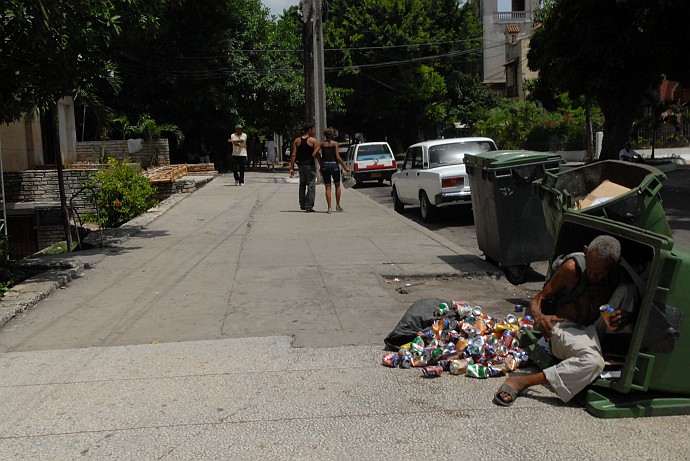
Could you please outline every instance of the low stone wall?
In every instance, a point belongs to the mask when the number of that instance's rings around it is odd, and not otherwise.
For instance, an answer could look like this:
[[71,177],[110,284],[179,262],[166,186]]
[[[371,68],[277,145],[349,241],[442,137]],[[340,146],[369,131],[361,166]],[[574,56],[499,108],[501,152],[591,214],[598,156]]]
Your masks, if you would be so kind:
[[155,186],[157,190],[156,194],[156,198],[158,201],[162,201],[173,195],[183,193],[191,193],[211,181],[215,175],[203,175],[199,174],[193,175],[188,175],[171,183],[166,183],[156,184]]
[[[154,145],[144,142],[141,151],[134,153],[128,153],[127,142],[122,140],[107,140],[103,141],[93,141],[77,142],[76,153],[76,163],[97,163],[102,149],[110,157],[121,161],[127,158],[134,163],[138,163],[145,168],[152,166],[152,160],[154,153]],[[159,150],[157,158],[158,160],[158,166],[170,165],[170,156],[168,139],[161,139],[154,144]]]
[[[60,202],[57,170],[28,170],[20,172],[6,172],[4,176],[6,203],[29,202]],[[68,204],[74,195],[87,183],[91,176],[97,173],[99,168],[90,168],[62,170],[65,187],[65,193]],[[73,206],[81,213],[89,211],[96,212],[88,202],[88,198],[86,194],[81,194],[73,200]]]
[[47,248],[56,243],[65,240],[65,234],[63,226],[38,226],[37,229],[38,249],[43,249]]
[[200,163],[198,164],[187,164],[187,175],[196,176],[217,176],[218,174],[213,163]]
[[[18,172],[6,172],[4,176],[6,202],[13,211],[13,216],[42,216],[40,209],[45,208],[51,209],[50,221],[39,219],[31,227],[35,233],[32,238],[37,244],[39,250],[48,247],[57,242],[64,240],[64,227],[54,220],[59,218],[60,199],[57,173],[56,169],[41,169]],[[89,165],[83,164],[76,167],[63,170],[66,197],[68,205],[73,197],[72,210],[83,218],[85,213],[95,213],[96,211],[89,201],[91,194],[88,190],[76,196],[79,190],[105,165]],[[157,200],[162,201],[175,194],[190,193],[209,182],[217,175],[213,164],[196,164],[188,166],[188,175],[171,183],[155,184]],[[18,256],[29,256],[30,252]],[[140,164],[134,164],[135,167],[140,168]]]
[[[4,176],[6,203],[45,202],[60,202],[57,171],[46,169],[17,172],[6,172]],[[82,164],[63,171],[66,198],[69,203],[72,198],[104,165],[90,164]],[[165,198],[175,193],[189,193],[195,190],[198,180],[182,178],[172,183],[166,183],[154,185],[158,190],[157,196]],[[187,176],[205,176],[214,177],[218,175],[213,163],[199,164],[187,165],[188,171]],[[88,212],[95,213],[95,209],[89,203],[87,191],[76,197],[73,202],[73,207],[81,214]]]

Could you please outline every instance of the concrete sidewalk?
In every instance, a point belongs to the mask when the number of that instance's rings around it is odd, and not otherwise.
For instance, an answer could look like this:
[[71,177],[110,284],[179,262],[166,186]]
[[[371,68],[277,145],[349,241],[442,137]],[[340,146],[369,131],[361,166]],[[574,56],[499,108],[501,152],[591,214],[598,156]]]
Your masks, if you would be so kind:
[[[517,291],[507,283],[497,284],[498,269],[445,239],[352,190],[343,192],[344,213],[305,213],[298,210],[296,181],[279,174],[249,173],[247,186],[236,187],[230,176],[222,176],[200,190],[161,213],[159,209],[150,213],[157,218],[145,225],[131,226],[140,230],[133,237],[106,251],[68,257],[86,260],[97,268],[70,283],[69,289],[54,292],[26,320],[22,332],[0,336],[0,344],[10,350],[81,347],[146,343],[151,340],[170,341],[277,335],[294,336],[296,346],[328,346],[358,344],[380,344],[409,306],[439,277],[450,277],[457,281],[454,293],[427,293],[431,296],[462,300],[510,312]],[[58,332],[61,326],[78,325],[86,332],[77,339],[64,339]],[[98,302],[100,316],[107,312],[118,331],[105,327],[103,318],[93,319],[93,303]],[[325,210],[323,186],[318,188],[316,209]],[[19,290],[36,297],[32,282]],[[22,304],[11,295],[7,302]],[[55,312],[63,313],[56,323]]]
[[[343,191],[344,213],[302,213],[297,208],[297,185],[283,174],[249,173],[245,187],[235,187],[231,176],[223,175],[192,195],[167,203],[134,234],[111,248],[72,258],[83,258],[66,290],[57,289],[0,329],[0,402],[0,459],[10,459],[390,459],[410,457],[572,459],[679,459],[690,449],[690,416],[599,421],[574,403],[565,406],[546,388],[535,388],[509,408],[498,408],[490,401],[501,379],[480,380],[443,374],[439,379],[423,380],[419,370],[388,369],[380,365],[383,340],[412,302],[428,295],[477,303],[494,316],[506,313],[525,294],[496,275],[497,269],[463,249],[351,190]],[[323,186],[317,188],[317,210],[324,210]],[[442,278],[444,291],[432,291]],[[612,436],[624,450],[612,449]]]

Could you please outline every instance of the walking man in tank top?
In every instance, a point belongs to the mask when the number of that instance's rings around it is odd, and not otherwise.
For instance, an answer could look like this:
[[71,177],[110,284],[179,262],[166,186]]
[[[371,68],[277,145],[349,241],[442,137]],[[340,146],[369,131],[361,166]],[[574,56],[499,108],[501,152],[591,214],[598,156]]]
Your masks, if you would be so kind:
[[294,166],[296,161],[298,166],[299,176],[299,199],[300,209],[306,212],[314,212],[316,178],[315,157],[318,153],[319,143],[314,137],[315,131],[315,127],[312,123],[304,126],[301,136],[296,138],[293,143],[290,161],[290,176],[294,177]]

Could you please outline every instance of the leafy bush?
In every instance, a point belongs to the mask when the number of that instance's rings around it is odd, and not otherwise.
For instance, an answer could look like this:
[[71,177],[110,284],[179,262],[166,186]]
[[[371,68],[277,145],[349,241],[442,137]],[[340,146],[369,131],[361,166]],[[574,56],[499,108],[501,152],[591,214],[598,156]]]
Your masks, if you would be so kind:
[[110,158],[108,162],[109,167],[100,170],[91,180],[92,184],[96,186],[97,192],[94,205],[98,206],[100,210],[100,226],[113,228],[119,226],[143,213],[158,203],[154,198],[155,188],[149,183],[148,179],[141,175],[139,169],[127,163],[127,160],[119,161]]
[[[586,122],[585,111],[580,101],[571,102],[566,95],[561,95],[559,107],[553,111],[544,110],[531,101],[503,100],[499,106],[484,111],[476,124],[476,131],[478,135],[488,136],[494,139],[500,149],[564,150],[585,148],[585,126]],[[596,132],[603,125],[603,119],[599,110],[592,110],[592,117],[593,127]]]

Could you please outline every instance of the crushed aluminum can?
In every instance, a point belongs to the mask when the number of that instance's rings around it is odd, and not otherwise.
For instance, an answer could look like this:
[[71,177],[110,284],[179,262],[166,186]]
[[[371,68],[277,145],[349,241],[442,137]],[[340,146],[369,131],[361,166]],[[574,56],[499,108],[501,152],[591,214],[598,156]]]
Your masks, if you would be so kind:
[[443,371],[443,367],[439,365],[435,365],[431,366],[427,366],[423,368],[422,369],[422,373],[424,377],[429,378],[439,377],[442,375]]
[[508,353],[508,349],[505,345],[501,344],[498,344],[494,349],[494,354],[497,356],[502,357],[507,355]]
[[473,363],[475,364],[469,364],[466,371],[466,376],[483,379],[489,377],[489,372],[488,367],[479,364]]
[[515,337],[513,333],[509,330],[505,330],[502,335],[502,341],[504,345],[508,348],[511,348],[511,346]]
[[449,372],[454,375],[458,375],[465,374],[468,366],[469,365],[466,360],[459,359],[457,360],[452,360],[449,364]]
[[599,309],[600,313],[604,320],[606,325],[609,329],[610,330],[615,331],[615,328],[611,326],[610,320],[615,310],[614,307],[609,304],[606,304],[599,307]]
[[493,364],[487,367],[489,372],[490,376],[494,377],[497,376],[502,376],[507,374],[509,370],[508,366],[504,364]]
[[460,315],[462,317],[464,317],[471,313],[472,308],[466,303],[464,302],[458,302],[454,301],[452,302],[453,306],[453,309],[457,311]]
[[518,324],[518,319],[515,315],[511,314],[508,314],[505,319],[505,322],[510,325],[514,325]]
[[517,369],[519,365],[519,363],[517,359],[512,355],[509,355],[505,357],[504,362],[505,365],[509,371],[513,371]]
[[444,303],[440,303],[436,309],[435,308],[434,315],[437,317],[441,317],[445,315],[449,310],[449,308],[448,304]]
[[427,359],[424,357],[413,357],[411,363],[413,367],[423,367],[427,365]]
[[475,330],[474,326],[470,323],[466,322],[463,322],[460,327],[461,331],[468,337],[470,337],[474,335],[475,334]]
[[524,306],[519,304],[514,306],[514,312],[523,312],[524,310]]
[[474,324],[474,329],[477,335],[482,336],[486,334],[488,329],[486,322],[482,319],[478,319]]
[[397,367],[400,363],[400,357],[398,353],[390,352],[389,353],[385,353],[382,358],[382,364],[388,367],[392,368]]
[[534,322],[532,317],[528,315],[524,315],[526,316],[520,318],[519,320],[519,324],[521,329],[526,329],[530,330],[533,329],[533,324]]
[[468,346],[469,345],[469,341],[465,338],[459,338],[457,342],[455,347],[456,351],[464,351]]

